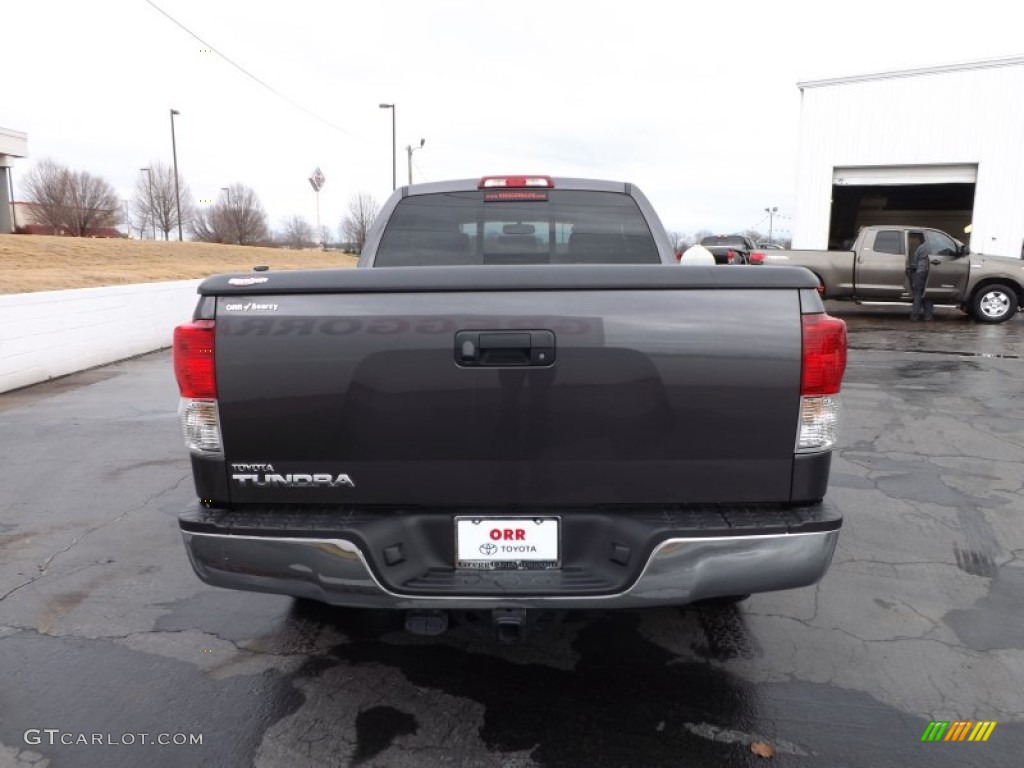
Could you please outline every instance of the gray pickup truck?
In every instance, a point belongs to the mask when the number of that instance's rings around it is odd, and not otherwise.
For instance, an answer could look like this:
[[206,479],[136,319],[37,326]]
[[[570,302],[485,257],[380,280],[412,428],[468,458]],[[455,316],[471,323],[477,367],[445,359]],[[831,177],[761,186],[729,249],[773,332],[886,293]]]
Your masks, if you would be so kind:
[[811,585],[827,572],[842,519],[824,499],[838,420],[838,396],[846,360],[846,325],[826,314],[812,275],[803,269],[677,267],[669,240],[646,198],[631,184],[542,177],[487,177],[400,188],[383,206],[356,269],[218,275],[203,281],[193,320],[175,331],[174,363],[181,394],[180,415],[199,500],[178,518],[186,549],[197,576],[211,585],[291,595],[341,606],[402,610],[411,632],[443,632],[450,610],[487,611],[500,641],[517,641],[541,609],[599,609],[673,605]]
[[981,322],[1000,323],[1010,319],[1024,302],[1024,261],[1012,258],[972,254],[967,247],[944,232],[928,228],[907,226],[868,226],[860,230],[851,251],[767,250],[753,254],[752,263],[807,267],[818,277],[821,292],[826,299],[887,302],[908,302],[912,299],[906,270],[908,257],[922,241],[930,247],[931,263],[926,294],[937,303],[955,305]]

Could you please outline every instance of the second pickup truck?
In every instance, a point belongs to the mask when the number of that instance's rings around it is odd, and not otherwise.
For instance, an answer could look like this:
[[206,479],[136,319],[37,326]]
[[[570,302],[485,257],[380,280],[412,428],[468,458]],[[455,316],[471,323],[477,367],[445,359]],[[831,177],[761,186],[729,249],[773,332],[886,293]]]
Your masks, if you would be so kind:
[[913,226],[869,226],[861,229],[851,251],[769,250],[752,254],[751,262],[771,265],[802,266],[812,271],[819,281],[819,290],[825,299],[884,302],[908,302],[912,299],[906,270],[908,257],[922,241],[929,247],[931,264],[926,293],[935,303],[955,305],[983,323],[1002,323],[1012,318],[1024,302],[1024,261],[1013,258],[972,254],[969,248],[942,231]]

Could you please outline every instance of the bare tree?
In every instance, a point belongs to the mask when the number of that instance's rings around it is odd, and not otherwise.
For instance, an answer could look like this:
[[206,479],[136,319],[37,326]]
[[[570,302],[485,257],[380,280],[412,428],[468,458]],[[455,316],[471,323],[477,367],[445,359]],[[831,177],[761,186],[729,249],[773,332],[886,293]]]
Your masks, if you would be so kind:
[[684,239],[684,235],[680,232],[673,230],[666,230],[671,244],[674,250],[678,251],[680,250],[680,246]]
[[28,174],[25,184],[26,195],[29,201],[36,204],[36,218],[39,223],[52,228],[55,233],[77,236],[86,236],[101,228],[116,227],[120,214],[120,201],[112,185],[107,181],[86,171],[75,171],[50,159],[44,159]]
[[131,238],[134,231],[140,231],[135,222],[132,210],[131,200],[126,199],[121,199],[122,204],[119,213],[119,225],[123,227],[127,237]]
[[[133,199],[133,209],[139,229],[148,221],[163,233],[165,241],[170,239],[170,233],[178,227],[178,205],[173,168],[163,163],[152,163],[138,178]],[[181,221],[183,227],[188,227],[194,214],[191,192],[187,184],[179,178]]]
[[211,207],[197,210],[190,223],[190,231],[193,237],[199,241],[217,243],[224,243],[229,242],[227,238],[227,227],[218,205]]
[[366,240],[367,233],[379,211],[379,205],[372,196],[366,193],[361,192],[352,196],[349,202],[347,215],[343,219],[340,226],[341,239],[355,248],[357,253],[361,252]]
[[284,221],[280,234],[282,242],[290,248],[295,249],[302,249],[310,246],[313,242],[315,235],[313,226],[301,216],[294,215]]
[[83,237],[100,228],[116,227],[120,205],[118,196],[113,186],[101,177],[93,175],[86,171],[75,172],[70,173],[70,206],[68,210],[68,228],[73,236]]
[[232,243],[250,245],[266,241],[269,237],[266,212],[254,190],[242,184],[235,184],[225,190],[212,207],[198,212],[194,216],[191,223],[191,231],[197,239],[208,242]]
[[61,233],[65,228],[68,217],[68,209],[70,205],[70,170],[66,167],[48,158],[35,165],[25,178],[24,185],[26,199],[35,204],[34,218],[38,224],[53,228],[56,233]]

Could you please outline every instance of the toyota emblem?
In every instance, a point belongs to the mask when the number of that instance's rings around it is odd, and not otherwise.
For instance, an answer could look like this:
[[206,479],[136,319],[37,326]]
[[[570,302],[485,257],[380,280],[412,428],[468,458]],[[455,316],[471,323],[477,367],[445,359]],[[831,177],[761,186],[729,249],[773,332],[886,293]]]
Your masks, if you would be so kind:
[[480,553],[486,556],[493,555],[497,550],[497,545],[491,542],[487,542],[479,546]]

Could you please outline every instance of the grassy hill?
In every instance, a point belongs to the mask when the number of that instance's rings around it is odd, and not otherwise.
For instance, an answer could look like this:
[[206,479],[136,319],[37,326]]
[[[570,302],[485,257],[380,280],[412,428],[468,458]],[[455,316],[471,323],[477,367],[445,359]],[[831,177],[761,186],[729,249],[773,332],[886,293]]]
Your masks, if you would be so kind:
[[248,272],[256,265],[267,265],[272,270],[354,267],[357,258],[350,254],[188,242],[82,238],[18,235],[0,235],[0,294],[18,293],[136,283],[200,278],[223,272]]

